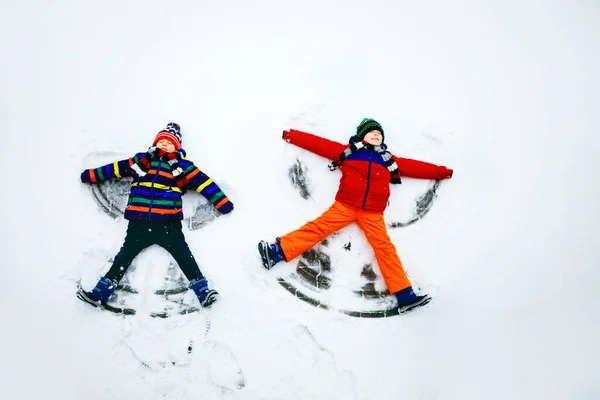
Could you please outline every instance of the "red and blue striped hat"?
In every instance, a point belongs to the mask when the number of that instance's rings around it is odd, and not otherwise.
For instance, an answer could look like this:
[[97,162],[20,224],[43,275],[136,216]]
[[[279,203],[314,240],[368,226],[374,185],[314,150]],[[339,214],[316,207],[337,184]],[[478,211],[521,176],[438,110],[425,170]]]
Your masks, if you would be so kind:
[[154,147],[158,141],[162,139],[166,139],[172,142],[177,150],[180,150],[182,145],[182,137],[180,127],[177,123],[172,122],[167,124],[166,128],[160,131],[156,136],[153,143]]

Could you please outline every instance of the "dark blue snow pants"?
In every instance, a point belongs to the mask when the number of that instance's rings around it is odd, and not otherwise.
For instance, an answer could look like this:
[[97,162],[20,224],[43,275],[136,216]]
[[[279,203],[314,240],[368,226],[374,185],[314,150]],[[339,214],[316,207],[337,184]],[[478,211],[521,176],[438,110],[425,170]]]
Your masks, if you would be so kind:
[[105,276],[113,282],[117,283],[122,279],[132,262],[139,253],[146,248],[154,244],[161,246],[171,254],[189,281],[195,280],[199,280],[204,278],[195,259],[194,258],[182,232],[182,224],[180,220],[170,221],[161,221],[131,220],[128,225],[127,232],[124,242],[111,267]]

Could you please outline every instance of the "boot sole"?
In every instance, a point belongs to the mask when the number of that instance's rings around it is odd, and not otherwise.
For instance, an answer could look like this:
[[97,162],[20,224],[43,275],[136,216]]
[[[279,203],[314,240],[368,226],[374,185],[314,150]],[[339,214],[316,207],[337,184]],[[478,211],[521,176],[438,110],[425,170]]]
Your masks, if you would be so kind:
[[205,297],[200,303],[200,305],[204,308],[209,308],[218,300],[219,296],[218,292],[214,290],[209,290]]
[[269,252],[269,244],[265,241],[260,241],[258,245],[258,250],[262,260],[263,267],[268,270],[272,268],[274,264],[270,257]]
[[136,315],[136,310],[129,308],[124,308],[112,306],[108,304],[97,301],[89,297],[85,291],[81,287],[76,293],[77,298],[87,304],[93,307],[109,311],[116,314],[131,315]]
[[101,302],[97,301],[89,296],[84,290],[80,288],[80,289],[77,290],[76,294],[77,298],[86,303],[96,308],[101,307]]
[[403,314],[415,309],[416,308],[421,307],[429,303],[432,299],[430,296],[426,295],[421,299],[413,303],[398,308],[399,314]]

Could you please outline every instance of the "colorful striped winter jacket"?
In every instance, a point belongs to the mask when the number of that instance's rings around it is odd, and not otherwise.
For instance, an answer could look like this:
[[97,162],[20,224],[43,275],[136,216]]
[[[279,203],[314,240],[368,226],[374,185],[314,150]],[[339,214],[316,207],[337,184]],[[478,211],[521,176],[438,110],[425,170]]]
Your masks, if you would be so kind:
[[[386,209],[390,193],[390,181],[391,175],[380,154],[373,151],[362,151],[353,153],[345,160],[340,169],[342,174],[336,196],[336,200],[355,207],[371,211],[382,212]],[[294,129],[284,132],[283,139],[290,143],[331,160],[337,159],[349,146]],[[445,179],[451,176],[451,171],[445,167],[421,161],[398,157],[392,155],[398,166],[401,176],[406,177],[425,179]]]
[[[182,197],[184,193],[177,185],[169,164],[159,159],[153,159],[149,171],[142,177],[138,176],[132,168],[146,153],[139,153],[132,157],[96,168],[83,171],[81,175],[81,181],[86,184],[99,183],[104,181],[126,177],[133,177],[133,180],[124,217],[129,220],[183,220]],[[183,158],[179,163],[184,172],[186,183],[184,189],[193,189],[201,194],[222,213],[228,213],[233,209],[233,205],[224,193],[214,181],[194,165],[192,161]]]

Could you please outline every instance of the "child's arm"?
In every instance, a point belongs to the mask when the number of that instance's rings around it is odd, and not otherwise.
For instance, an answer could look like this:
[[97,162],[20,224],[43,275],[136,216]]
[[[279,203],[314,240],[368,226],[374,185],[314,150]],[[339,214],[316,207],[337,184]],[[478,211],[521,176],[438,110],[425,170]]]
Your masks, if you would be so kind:
[[228,198],[217,184],[203,172],[198,169],[193,163],[189,162],[189,165],[185,167],[184,171],[185,177],[190,187],[201,194],[223,214],[226,214],[232,211],[234,207],[232,202]]
[[100,183],[108,180],[117,179],[124,177],[133,176],[134,172],[131,166],[138,162],[139,158],[144,156],[144,153],[139,153],[132,157],[96,168],[84,170],[81,174],[81,182],[87,184],[96,183]]
[[393,156],[398,166],[401,176],[420,179],[435,179],[442,180],[452,178],[453,170],[446,167],[433,164],[421,161],[410,159]]
[[288,131],[283,131],[283,139],[290,143],[326,158],[330,160],[337,159],[338,156],[349,146],[308,133],[292,129]]

